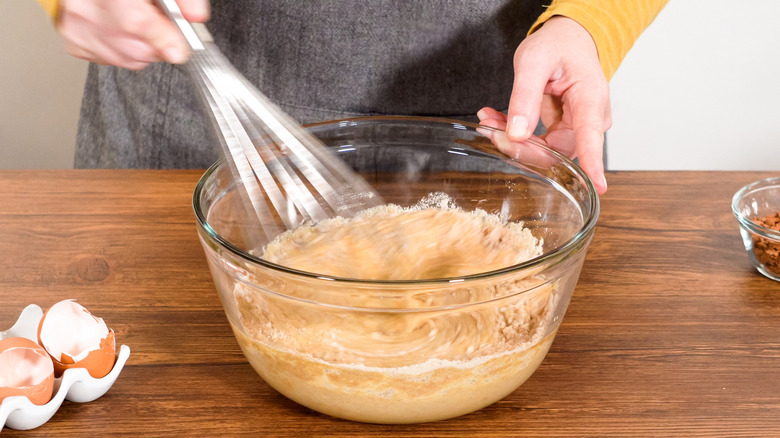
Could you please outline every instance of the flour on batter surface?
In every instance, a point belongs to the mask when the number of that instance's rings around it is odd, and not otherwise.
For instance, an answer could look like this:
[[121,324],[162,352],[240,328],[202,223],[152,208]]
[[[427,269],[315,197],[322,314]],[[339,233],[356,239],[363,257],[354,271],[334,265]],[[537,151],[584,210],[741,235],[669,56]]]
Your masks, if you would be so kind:
[[[297,402],[324,413],[360,421],[398,423],[438,420],[476,410],[501,398],[525,381],[542,361],[554,337],[552,319],[559,300],[555,284],[533,278],[533,272],[522,275],[470,280],[457,284],[429,285],[418,283],[384,289],[375,282],[369,291],[362,282],[325,282],[338,284],[329,299],[344,298],[333,305],[318,305],[323,280],[303,278],[292,282],[281,279],[266,280],[271,294],[237,283],[234,294],[240,320],[232,322],[238,341],[251,364],[270,385]],[[280,265],[325,276],[370,280],[418,280],[460,277],[503,269],[540,255],[542,242],[520,223],[512,223],[483,211],[467,212],[455,207],[446,195],[433,194],[411,208],[388,205],[367,210],[352,219],[333,219],[287,232],[265,247],[262,258]]]
[[334,218],[312,225],[302,226],[281,235],[267,246],[261,258],[280,265],[317,274],[365,280],[416,280],[454,277],[478,274],[508,267],[523,262],[541,254],[541,243],[521,222],[513,223],[479,209],[469,212],[455,207],[451,199],[442,193],[434,193],[423,199],[415,206],[406,208],[390,204],[366,210],[352,219]]

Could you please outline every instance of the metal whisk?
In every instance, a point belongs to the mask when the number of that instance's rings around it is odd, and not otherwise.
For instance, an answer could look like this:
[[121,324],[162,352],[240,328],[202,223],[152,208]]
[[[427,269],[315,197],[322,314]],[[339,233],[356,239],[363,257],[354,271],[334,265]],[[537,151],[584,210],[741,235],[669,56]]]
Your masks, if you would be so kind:
[[264,243],[273,238],[279,231],[268,229],[280,219],[287,229],[292,229],[303,223],[314,222],[337,216],[350,217],[362,209],[381,204],[381,199],[364,180],[330,152],[318,139],[306,131],[266,97],[238,72],[218,49],[209,33],[202,24],[188,22],[183,16],[175,0],[158,0],[159,5],[181,30],[192,49],[191,57],[187,64],[191,77],[196,83],[211,113],[225,158],[236,180],[245,190],[245,203],[260,221]]

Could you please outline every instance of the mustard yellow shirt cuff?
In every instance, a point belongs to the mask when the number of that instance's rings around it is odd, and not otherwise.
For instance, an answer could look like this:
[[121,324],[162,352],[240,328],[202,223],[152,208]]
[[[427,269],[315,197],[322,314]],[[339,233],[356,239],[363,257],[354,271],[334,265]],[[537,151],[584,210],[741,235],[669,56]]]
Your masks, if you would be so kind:
[[667,0],[553,0],[551,5],[547,9],[537,20],[532,27],[529,34],[539,29],[546,20],[557,15],[565,16],[576,21],[586,29],[591,34],[597,48],[602,69],[606,77],[610,80],[626,55],[643,31],[650,25],[657,15],[669,1]]
[[59,7],[59,0],[38,0],[38,1],[47,14],[54,19],[56,19]]

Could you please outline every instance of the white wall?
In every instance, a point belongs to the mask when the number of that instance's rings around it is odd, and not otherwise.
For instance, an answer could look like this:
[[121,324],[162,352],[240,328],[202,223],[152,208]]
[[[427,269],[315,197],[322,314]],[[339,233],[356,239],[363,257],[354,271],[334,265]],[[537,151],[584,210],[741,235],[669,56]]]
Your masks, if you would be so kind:
[[68,56],[59,37],[53,28],[48,17],[35,0],[0,0],[0,168],[72,168],[79,107],[87,63]]
[[640,38],[612,80],[613,127],[607,135],[607,164],[610,169],[651,169],[780,170],[780,20],[780,2],[773,0],[753,0],[749,2],[730,0],[670,0],[669,4]]

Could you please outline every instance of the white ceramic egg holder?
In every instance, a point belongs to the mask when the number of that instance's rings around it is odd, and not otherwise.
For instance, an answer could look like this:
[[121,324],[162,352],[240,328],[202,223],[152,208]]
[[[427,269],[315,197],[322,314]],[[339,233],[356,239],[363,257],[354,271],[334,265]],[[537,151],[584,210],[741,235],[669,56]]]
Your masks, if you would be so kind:
[[[106,393],[113,384],[121,371],[130,354],[130,348],[122,344],[118,350],[117,359],[111,371],[105,376],[99,379],[93,378],[84,368],[75,368],[66,370],[61,377],[54,380],[54,393],[52,399],[44,405],[34,405],[27,397],[21,396],[7,397],[0,405],[0,432],[4,426],[14,429],[21,430],[33,429],[40,426],[47,422],[56,412],[64,400],[81,403],[93,401]],[[43,311],[39,306],[32,304],[24,309],[17,321],[9,330],[0,333],[0,339],[11,337],[23,337],[37,342],[38,325],[43,316]]]

